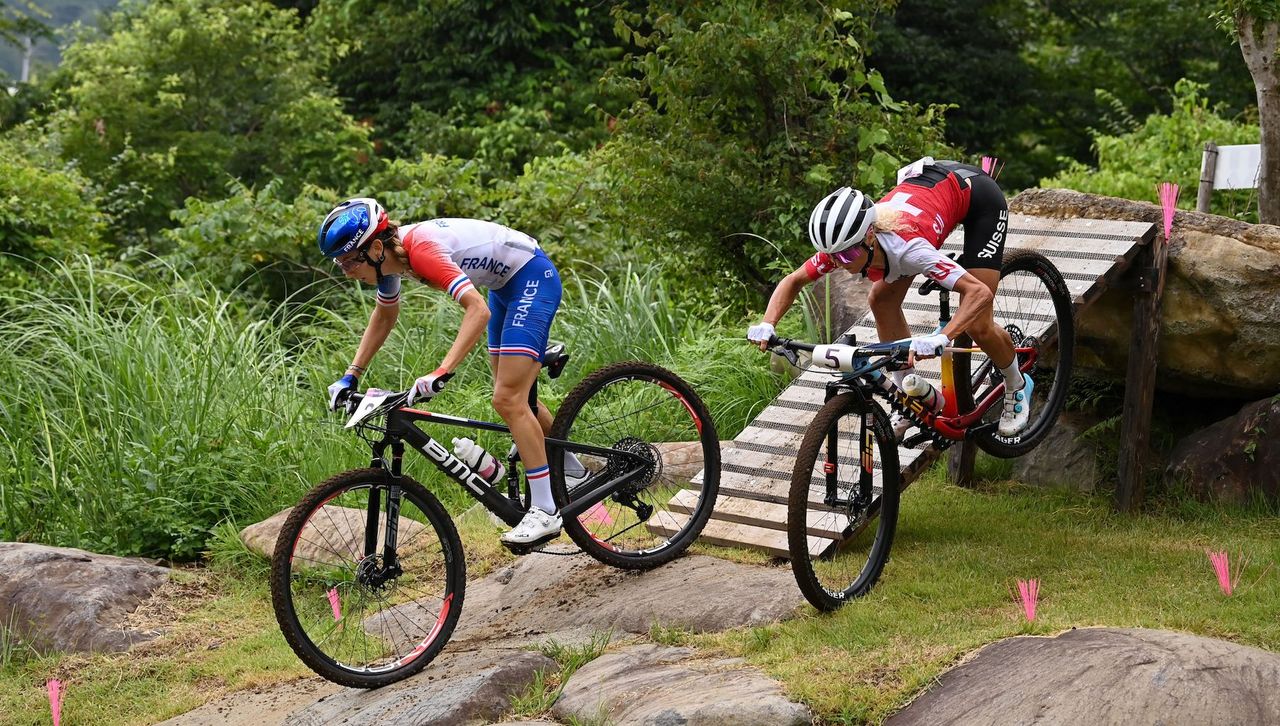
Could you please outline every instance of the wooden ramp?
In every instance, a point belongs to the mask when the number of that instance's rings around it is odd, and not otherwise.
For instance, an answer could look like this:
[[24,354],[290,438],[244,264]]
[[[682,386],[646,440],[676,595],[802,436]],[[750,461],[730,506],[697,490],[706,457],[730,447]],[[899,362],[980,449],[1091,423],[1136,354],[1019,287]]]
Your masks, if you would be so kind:
[[[722,476],[716,509],[701,536],[703,542],[759,549],[779,557],[788,557],[786,503],[797,451],[806,426],[823,403],[825,384],[835,375],[826,369],[806,369],[731,442],[722,442]],[[1058,220],[1013,214],[1005,250],[1034,249],[1050,259],[1066,279],[1076,313],[1119,282],[1143,248],[1155,238],[1156,226],[1150,223],[1076,219]],[[845,532],[835,530],[841,525],[821,503],[821,492],[815,488],[810,501],[809,550],[817,555],[839,544]],[[920,296],[916,291],[922,280],[919,276],[903,307],[914,336],[932,333],[938,322],[938,296]],[[927,443],[916,449],[898,448],[903,488],[915,480],[940,453]],[[850,329],[860,344],[878,340],[870,313]],[[936,384],[940,379],[940,363],[935,359],[917,363],[917,372]],[[962,232],[953,233],[942,246],[945,252],[959,252],[963,242]],[[678,519],[688,514],[681,494],[672,499],[672,509]],[[999,311],[1002,296],[1017,293],[1001,289],[994,304]],[[952,297],[952,312],[958,308],[958,298]],[[881,480],[877,472],[874,482],[878,492]]]

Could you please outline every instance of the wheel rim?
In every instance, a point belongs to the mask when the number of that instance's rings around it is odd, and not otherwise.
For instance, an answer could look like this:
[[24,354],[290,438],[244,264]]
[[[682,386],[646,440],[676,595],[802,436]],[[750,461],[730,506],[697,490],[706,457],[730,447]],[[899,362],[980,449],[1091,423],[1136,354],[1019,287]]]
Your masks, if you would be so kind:
[[[617,474],[640,465],[643,470],[636,480],[578,516],[577,522],[596,544],[619,555],[643,556],[665,549],[678,540],[691,524],[691,514],[698,511],[706,493],[701,474],[707,462],[706,444],[701,440],[704,423],[684,394],[664,381],[641,376],[626,376],[605,383],[576,410],[566,437],[575,443],[597,446],[620,452],[615,455],[577,454],[579,460],[591,474],[586,481],[574,484],[567,476],[569,499],[598,486]],[[566,475],[573,474],[566,463]]]
[[[289,562],[289,607],[304,645],[332,668],[363,676],[382,675],[414,665],[439,637],[453,607],[454,596],[445,549],[422,506],[408,496],[401,496],[397,545],[399,553],[394,562],[387,562],[385,548],[387,487],[364,484],[340,489],[310,513],[294,539]],[[363,557],[363,540],[370,496],[379,498],[378,547],[373,556]]]
[[[878,474],[873,482],[873,501],[868,505],[858,501],[859,491],[862,421],[862,414],[851,412],[836,417],[826,431],[828,442],[833,428],[836,434],[836,453],[832,458],[828,443],[823,444],[811,466],[806,533],[814,537],[833,538],[842,542],[838,549],[826,545],[825,540],[809,539],[807,565],[815,581],[832,601],[841,601],[864,594],[878,577],[883,564],[882,549],[888,544],[882,537],[882,529],[896,513],[896,500],[889,517],[880,517],[882,486]],[[832,507],[825,501],[827,477],[825,471],[826,462],[835,458],[836,495],[841,502]],[[874,465],[877,475],[881,470],[881,442],[878,438],[874,450]]]

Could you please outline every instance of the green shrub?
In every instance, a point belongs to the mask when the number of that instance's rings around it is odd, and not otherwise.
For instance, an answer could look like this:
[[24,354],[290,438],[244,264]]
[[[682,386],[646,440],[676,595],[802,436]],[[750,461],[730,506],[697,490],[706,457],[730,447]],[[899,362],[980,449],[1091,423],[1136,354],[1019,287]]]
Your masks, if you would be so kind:
[[806,246],[804,223],[813,204],[837,185],[854,184],[872,193],[888,189],[898,166],[925,153],[942,154],[940,122],[932,112],[891,100],[877,71],[867,69],[859,39],[867,34],[867,20],[837,7],[790,1],[774,3],[654,2],[646,14],[617,11],[619,32],[644,52],[629,59],[629,70],[608,77],[639,101],[620,111],[617,134],[601,149],[626,226],[628,249],[636,259],[668,262],[682,303],[708,307],[725,304],[743,312],[776,282],[760,272],[777,254],[772,246],[755,241],[763,236],[798,254]]
[[[1185,79],[1178,82],[1174,90],[1174,112],[1168,115],[1152,114],[1134,131],[1117,135],[1094,132],[1094,146],[1098,159],[1096,168],[1064,159],[1068,167],[1056,176],[1040,181],[1040,187],[1062,187],[1084,192],[1137,200],[1156,201],[1156,184],[1165,181],[1177,183],[1182,189],[1179,208],[1194,209],[1204,143],[1211,140],[1220,145],[1258,143],[1261,129],[1256,125],[1225,118],[1209,107],[1203,95],[1206,86]],[[1215,214],[1234,214],[1256,221],[1257,210],[1241,203],[1239,195],[1215,193],[1211,209]]]
[[372,152],[365,129],[346,116],[321,75],[320,60],[308,47],[293,12],[279,10],[263,0],[168,0],[160,2],[128,4],[104,22],[104,38],[78,40],[65,51],[64,64],[67,87],[50,122],[64,140],[66,158],[78,161],[87,176],[142,203],[116,219],[121,237],[147,239],[147,234],[168,225],[169,210],[180,207],[188,197],[219,197],[231,178],[252,185],[279,178],[290,195],[307,182],[333,187],[345,186],[365,167]]
[[94,252],[100,250],[105,218],[95,207],[94,192],[90,183],[72,167],[66,166],[21,139],[0,139],[0,286],[9,288],[34,284],[31,279],[35,265],[56,260],[69,259],[77,253]]

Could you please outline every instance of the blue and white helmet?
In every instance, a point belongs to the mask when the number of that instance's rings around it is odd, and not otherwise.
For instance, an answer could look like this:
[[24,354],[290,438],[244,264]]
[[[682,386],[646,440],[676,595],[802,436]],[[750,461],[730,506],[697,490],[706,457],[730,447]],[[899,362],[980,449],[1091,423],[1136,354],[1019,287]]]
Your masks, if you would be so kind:
[[810,217],[808,229],[811,242],[818,251],[830,254],[842,251],[864,240],[868,230],[876,218],[876,210],[873,201],[861,192],[848,187],[842,187],[824,198],[813,210]]
[[385,209],[373,198],[353,198],[341,203],[328,214],[319,229],[318,244],[321,251],[326,257],[335,258],[346,254],[362,247],[388,227],[388,219]]

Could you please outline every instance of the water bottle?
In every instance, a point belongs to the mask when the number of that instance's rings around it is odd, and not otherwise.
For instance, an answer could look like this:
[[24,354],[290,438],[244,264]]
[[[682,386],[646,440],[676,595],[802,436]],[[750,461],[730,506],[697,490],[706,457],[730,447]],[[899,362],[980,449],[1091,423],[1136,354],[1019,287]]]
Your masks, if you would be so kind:
[[469,438],[453,438],[454,454],[469,467],[488,482],[494,484],[502,480],[506,473],[506,466],[495,457]]
[[909,397],[920,399],[926,408],[938,412],[943,406],[943,400],[941,395],[933,385],[922,377],[913,373],[904,377],[902,383],[902,390]]

